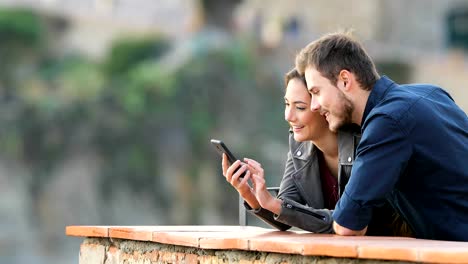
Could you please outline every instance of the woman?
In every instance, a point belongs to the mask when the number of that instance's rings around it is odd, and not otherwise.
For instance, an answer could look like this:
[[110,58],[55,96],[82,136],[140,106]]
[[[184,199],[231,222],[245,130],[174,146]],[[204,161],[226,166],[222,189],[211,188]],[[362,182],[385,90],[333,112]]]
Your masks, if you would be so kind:
[[[285,118],[290,126],[289,149],[285,170],[277,197],[273,197],[266,188],[263,170],[260,163],[252,159],[245,158],[243,163],[238,160],[230,166],[227,158],[223,155],[222,167],[224,176],[244,199],[246,208],[266,222],[280,230],[287,230],[292,226],[316,233],[333,233],[332,225],[333,221],[331,214],[350,176],[355,149],[359,141],[359,127],[353,127],[346,131],[342,131],[337,134],[329,130],[325,118],[318,113],[310,111],[310,95],[307,90],[305,80],[294,68],[286,74],[285,79],[286,90],[285,95]],[[391,223],[393,210],[387,206],[374,215],[373,222],[378,222],[378,230],[375,224],[371,224],[368,229],[368,234],[391,235]],[[245,170],[246,174],[244,178],[238,178]],[[252,189],[248,183],[249,178],[253,184]]]

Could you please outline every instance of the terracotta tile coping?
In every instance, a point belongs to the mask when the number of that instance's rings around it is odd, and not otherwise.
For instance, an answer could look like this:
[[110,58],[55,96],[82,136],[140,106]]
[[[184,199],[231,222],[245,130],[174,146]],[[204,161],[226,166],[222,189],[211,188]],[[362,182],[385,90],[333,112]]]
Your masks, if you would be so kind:
[[116,238],[140,241],[151,241],[160,243],[208,249],[229,249],[259,251],[305,255],[387,260],[415,261],[419,262],[468,263],[468,242],[459,242],[441,241],[396,237],[346,237],[295,231],[282,232],[264,228],[248,226],[66,226],[66,232],[67,236],[89,237]]

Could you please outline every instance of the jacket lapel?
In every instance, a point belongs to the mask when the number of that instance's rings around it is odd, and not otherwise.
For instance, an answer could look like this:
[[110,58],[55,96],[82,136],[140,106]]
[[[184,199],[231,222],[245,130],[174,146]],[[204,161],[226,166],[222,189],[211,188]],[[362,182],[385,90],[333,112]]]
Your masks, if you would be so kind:
[[296,171],[292,176],[298,189],[303,197],[304,197],[308,205],[314,208],[323,208],[324,205],[321,184],[319,167],[317,153],[317,148],[309,141],[303,142],[294,150],[293,157],[293,161]]

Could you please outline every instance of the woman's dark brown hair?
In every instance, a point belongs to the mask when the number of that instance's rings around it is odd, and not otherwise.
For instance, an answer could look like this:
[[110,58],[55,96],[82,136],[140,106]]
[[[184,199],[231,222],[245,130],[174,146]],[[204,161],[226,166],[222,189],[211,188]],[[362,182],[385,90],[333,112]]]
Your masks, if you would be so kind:
[[286,89],[289,82],[293,79],[297,78],[300,80],[306,85],[305,77],[298,72],[296,68],[294,68],[285,74],[284,81],[285,89]]

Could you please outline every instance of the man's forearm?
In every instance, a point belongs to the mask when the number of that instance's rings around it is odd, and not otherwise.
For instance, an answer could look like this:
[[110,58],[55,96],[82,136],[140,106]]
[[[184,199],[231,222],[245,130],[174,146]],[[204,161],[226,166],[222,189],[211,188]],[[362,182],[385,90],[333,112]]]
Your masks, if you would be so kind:
[[333,224],[333,228],[335,233],[339,235],[346,236],[363,236],[365,235],[367,230],[367,225],[364,229],[356,231],[357,230],[352,230],[345,227],[341,226],[337,223],[334,220]]

